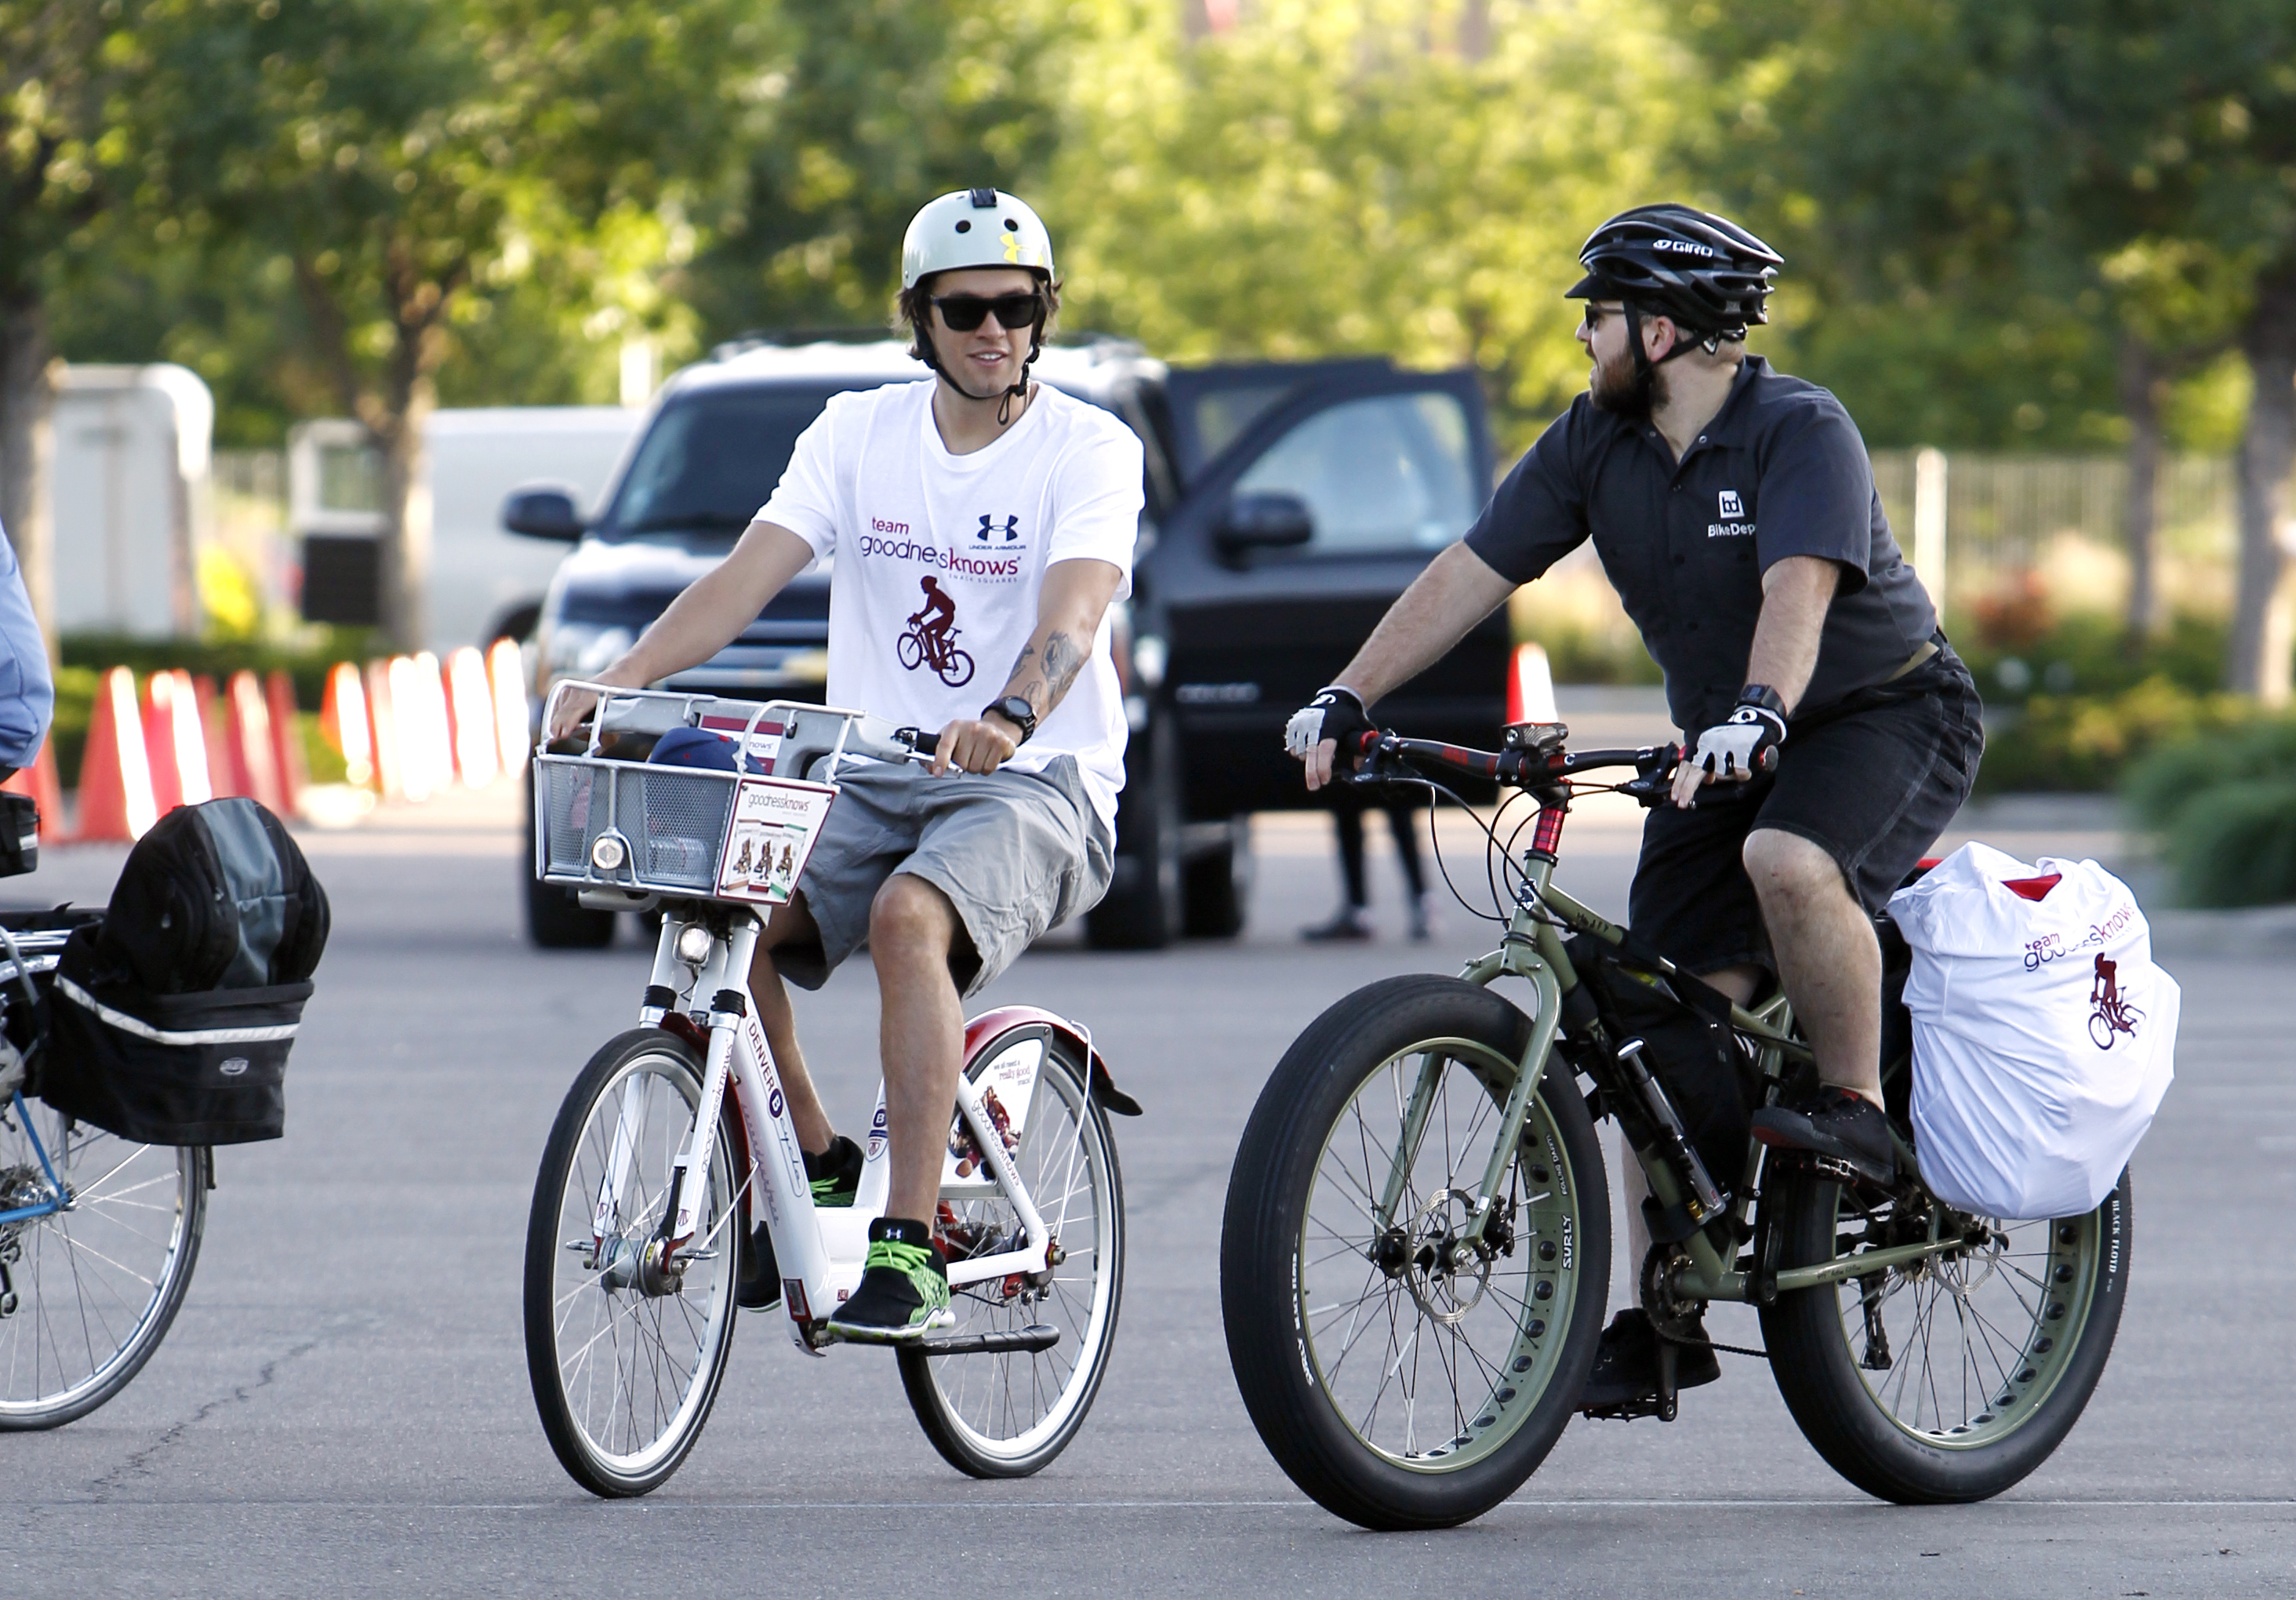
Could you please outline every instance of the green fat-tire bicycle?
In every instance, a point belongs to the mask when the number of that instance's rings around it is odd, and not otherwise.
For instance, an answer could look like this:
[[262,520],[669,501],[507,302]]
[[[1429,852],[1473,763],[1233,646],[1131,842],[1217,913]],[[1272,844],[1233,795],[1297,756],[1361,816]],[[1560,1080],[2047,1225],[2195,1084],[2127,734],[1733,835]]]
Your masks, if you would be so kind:
[[[1631,764],[1636,777],[1612,786],[1649,804],[1662,801],[1677,753],[1671,748],[1566,753],[1562,726],[1516,726],[1497,753],[1380,735],[1367,744],[1365,771],[1393,780],[1433,768],[1501,782],[1538,800],[1538,828],[1514,874],[1514,903],[1501,945],[1459,975],[1392,978],[1349,995],[1309,1025],[1272,1074],[1246,1127],[1230,1183],[1221,1251],[1222,1307],[1232,1364],[1247,1410],[1275,1459],[1298,1486],[1332,1513],[1370,1529],[1425,1529],[1468,1522],[1509,1497],[1545,1459],[1576,1409],[1601,1338],[1611,1249],[1609,1192],[1595,1120],[1614,1117],[1648,1186],[1654,1243],[1637,1276],[1640,1301],[1662,1328],[1682,1329],[1711,1300],[1757,1304],[1779,1391],[1814,1448],[1858,1489],[1902,1504],[1967,1502],[1999,1494],[2046,1461],[2080,1415],[2108,1359],[2125,1295],[2133,1222],[2127,1174],[2095,1213],[2024,1223],[1951,1210],[1921,1186],[1905,1108],[1911,1062],[1902,1051],[1884,1068],[1902,1177],[1886,1191],[1749,1142],[1738,1170],[1710,1173],[1691,1144],[1674,1094],[1580,969],[1587,963],[1725,1033],[1743,1063],[1739,1091],[1759,1104],[1811,1087],[1815,1065],[1782,997],[1750,1011],[1727,1002],[1551,884],[1575,774]],[[1525,1009],[1487,987],[1502,976],[1528,981]],[[1644,1414],[1673,1419],[1676,1397],[1665,1391]]]

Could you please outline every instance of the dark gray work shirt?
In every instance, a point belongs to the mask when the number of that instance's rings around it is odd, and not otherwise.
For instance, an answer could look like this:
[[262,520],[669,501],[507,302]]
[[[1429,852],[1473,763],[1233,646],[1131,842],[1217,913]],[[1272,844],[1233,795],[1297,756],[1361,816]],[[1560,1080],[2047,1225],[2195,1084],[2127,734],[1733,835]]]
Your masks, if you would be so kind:
[[1606,573],[1665,677],[1669,710],[1678,726],[1692,733],[1727,718],[1745,677],[1767,568],[1785,556],[1817,556],[1841,563],[1842,577],[1824,623],[1814,676],[1795,710],[1798,719],[1895,674],[1938,628],[1931,600],[1891,536],[1857,428],[1829,390],[1772,371],[1761,357],[1746,357],[1726,402],[1677,463],[1654,425],[1602,411],[1584,394],[1547,430],[1503,482],[1464,541],[1491,568],[1515,583],[1529,582],[1591,536]]

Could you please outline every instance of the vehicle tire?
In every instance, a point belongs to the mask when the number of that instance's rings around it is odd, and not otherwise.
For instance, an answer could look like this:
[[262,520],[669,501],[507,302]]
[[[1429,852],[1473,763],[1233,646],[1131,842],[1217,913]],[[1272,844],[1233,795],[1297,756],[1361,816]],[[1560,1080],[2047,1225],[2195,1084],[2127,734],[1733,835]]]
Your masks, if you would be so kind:
[[1232,938],[1242,932],[1246,923],[1254,874],[1248,817],[1239,816],[1229,821],[1227,840],[1215,849],[1185,861],[1183,873],[1185,934],[1192,938]]
[[[597,1496],[643,1496],[670,1478],[698,1440],[722,1380],[735,1319],[736,1243],[729,1223],[738,1112],[729,1091],[712,1145],[708,1193],[694,1254],[674,1283],[646,1283],[642,1252],[657,1240],[671,1187],[669,1169],[691,1129],[703,1079],[700,1053],[675,1033],[639,1028],[617,1037],[594,1054],[564,1099],[545,1149],[530,1209],[524,1266],[524,1333],[530,1383],[545,1433],[569,1475]],[[624,1128],[629,1152],[616,1196],[618,1227],[602,1242],[594,1233],[594,1218]]]
[[51,1429],[87,1415],[118,1394],[149,1363],[183,1304],[199,1256],[211,1169],[211,1152],[202,1147],[144,1145],[70,1120],[36,1101],[25,1100],[21,1118],[12,1110],[0,1118],[0,1169],[10,1175],[0,1209],[28,1207],[52,1194],[24,1124],[29,1118],[58,1178],[72,1194],[71,1209],[0,1226],[0,1259],[11,1303],[0,1319],[0,1432]]
[[[951,1299],[958,1320],[944,1337],[1013,1331],[1038,1324],[1059,1328],[1061,1342],[1046,1351],[937,1356],[906,1348],[898,1352],[898,1366],[910,1403],[926,1436],[948,1463],[974,1478],[1021,1477],[1038,1472],[1063,1450],[1083,1424],[1104,1376],[1120,1307],[1125,1240],[1120,1172],[1106,1113],[1090,1095],[1086,1066],[1070,1046],[1037,1029],[1046,1051],[1023,1127],[1016,1166],[1063,1257],[1038,1283],[1015,1276],[959,1287]],[[1021,1226],[1011,1204],[1000,1194],[986,1199],[944,1199],[936,1230],[953,1261],[972,1239],[998,1249]],[[1023,1027],[977,1051],[969,1071],[974,1077],[1033,1031]]]
[[1183,827],[1177,731],[1168,717],[1157,717],[1148,731],[1149,756],[1145,772],[1133,775],[1120,798],[1111,886],[1102,899],[1086,915],[1086,936],[1089,946],[1101,949],[1152,949],[1163,948],[1180,933],[1185,915],[1181,855]]
[[[1531,1021],[1499,995],[1455,979],[1427,975],[1390,979],[1355,992],[1325,1013],[1291,1047],[1266,1086],[1245,1128],[1227,1193],[1220,1257],[1222,1309],[1232,1366],[1248,1412],[1272,1456],[1294,1483],[1333,1514],[1373,1530],[1428,1529],[1464,1523],[1508,1497],[1542,1462],[1572,1416],[1598,1348],[1608,1288],[1611,1248],[1607,1177],[1596,1133],[1567,1065],[1549,1064],[1502,1186],[1509,1226],[1498,1253],[1482,1256],[1455,1230],[1492,1153],[1488,1145],[1531,1037]],[[1404,1181],[1399,1220],[1379,1227],[1362,1195],[1382,1195],[1421,1074],[1431,1074],[1430,1109]],[[1349,1362],[1365,1339],[1370,1361]]]
[[526,927],[530,945],[539,949],[597,949],[611,946],[615,933],[616,913],[581,907],[573,890],[539,881],[535,875],[535,786],[531,767],[523,782],[528,845],[518,868],[524,898]]
[[[1991,1497],[2020,1481],[2050,1456],[2081,1415],[2110,1355],[2124,1302],[2132,1243],[2129,1178],[2126,1171],[2096,1212],[2050,1221],[1988,1225],[1991,1237],[1983,1249],[1784,1295],[1761,1317],[1776,1385],[1800,1428],[1827,1463],[1866,1493],[1902,1504],[1966,1503]],[[1890,1202],[1869,1211],[1843,1210],[1841,1186],[1803,1172],[1783,1174],[1775,1205],[1782,1267],[1813,1265],[1894,1240],[1926,1238],[1926,1217],[1898,1218]],[[1866,1316],[1868,1292],[1873,1301],[1874,1339]]]

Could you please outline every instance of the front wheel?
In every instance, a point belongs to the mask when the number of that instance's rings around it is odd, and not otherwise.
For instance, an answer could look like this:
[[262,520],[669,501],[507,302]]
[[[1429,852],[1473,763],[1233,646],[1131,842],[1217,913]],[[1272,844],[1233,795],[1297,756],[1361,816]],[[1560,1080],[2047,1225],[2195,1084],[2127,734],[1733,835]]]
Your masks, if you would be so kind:
[[[957,1322],[938,1342],[1049,1325],[1059,1336],[1051,1349],[937,1355],[904,1348],[898,1358],[907,1396],[923,1432],[948,1463],[975,1478],[1032,1475],[1056,1457],[1080,1429],[1106,1372],[1120,1303],[1125,1241],[1120,1172],[1105,1112],[1089,1093],[1090,1073],[1078,1053],[1040,1030],[1025,1029],[978,1050],[967,1076],[1008,1086],[1033,1073],[1013,1165],[1051,1235],[1046,1271],[984,1280],[955,1289],[951,1301]],[[973,1184],[941,1201],[936,1235],[950,1260],[1010,1249],[1022,1230],[1018,1214],[1004,1194]]]
[[1539,1465],[1569,1422],[1595,1354],[1607,1294],[1611,1245],[1605,1169],[1594,1127],[1567,1065],[1548,1065],[1514,1148],[1503,1153],[1491,1211],[1478,1219],[1475,1203],[1531,1033],[1531,1021],[1496,993],[1454,979],[1417,975],[1377,982],[1340,1002],[1300,1037],[1272,1075],[1245,1128],[1228,1192],[1221,1244],[1222,1307],[1232,1364],[1246,1407],[1270,1453],[1295,1483],[1332,1513],[1370,1529],[1425,1529],[1466,1522],[1506,1498]]
[[723,1376],[735,1315],[736,1202],[731,1086],[711,1150],[697,1237],[665,1261],[660,1235],[672,1194],[673,1166],[692,1129],[702,1087],[699,1054],[683,1039],[661,1030],[638,1029],[619,1035],[592,1057],[564,1100],[545,1150],[530,1210],[525,1257],[524,1329],[530,1382],[544,1430],[562,1465],[579,1484],[603,1497],[644,1495],[670,1478],[697,1442]]
[[[2126,1170],[2097,1211],[2054,1220],[2005,1222],[1948,1214],[1967,1234],[1967,1248],[1780,1297],[1761,1317],[1775,1378],[1795,1422],[1827,1463],[1865,1492],[1901,1504],[1967,1503],[1993,1497],[2024,1479],[2061,1444],[2090,1399],[2111,1351],[2123,1305],[2132,1240],[2129,1179]],[[1782,1228],[1781,1267],[1816,1265],[1928,1237],[1928,1206],[1860,1205],[1858,1193],[1800,1171],[1780,1175],[1772,1227]]]

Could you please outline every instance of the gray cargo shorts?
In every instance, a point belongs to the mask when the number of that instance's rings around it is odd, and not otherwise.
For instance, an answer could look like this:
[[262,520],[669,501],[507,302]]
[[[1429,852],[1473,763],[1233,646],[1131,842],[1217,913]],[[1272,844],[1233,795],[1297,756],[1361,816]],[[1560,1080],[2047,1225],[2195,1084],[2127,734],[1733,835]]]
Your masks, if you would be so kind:
[[1095,905],[1108,889],[1112,871],[1112,838],[1091,805],[1072,757],[1062,756],[1039,775],[1003,770],[985,775],[952,771],[937,778],[919,765],[855,764],[839,776],[840,789],[798,885],[820,936],[819,945],[785,944],[772,952],[776,972],[804,989],[818,989],[835,968],[866,943],[872,902],[880,887],[897,872],[916,875],[942,890],[957,910],[963,931],[950,956],[951,976],[967,998],[987,987],[1046,930]]

